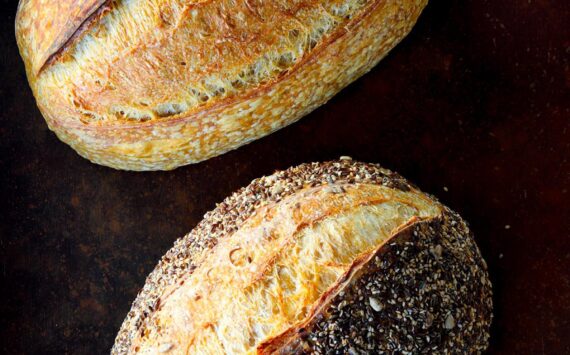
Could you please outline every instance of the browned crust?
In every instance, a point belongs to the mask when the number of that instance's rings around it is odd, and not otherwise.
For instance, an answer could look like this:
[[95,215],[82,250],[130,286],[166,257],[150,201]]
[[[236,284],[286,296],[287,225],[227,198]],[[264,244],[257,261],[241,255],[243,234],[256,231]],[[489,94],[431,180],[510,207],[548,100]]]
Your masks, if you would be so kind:
[[161,126],[172,126],[181,122],[195,120],[231,106],[238,102],[255,98],[266,94],[277,84],[289,79],[305,64],[316,59],[330,45],[341,38],[346,34],[352,31],[379,6],[384,2],[381,0],[376,0],[367,6],[367,11],[364,11],[352,19],[344,26],[338,28],[338,30],[328,36],[284,74],[278,76],[260,85],[245,91],[241,94],[228,97],[218,101],[211,105],[178,117],[158,120],[153,120],[133,123],[133,121],[121,121],[97,122],[94,125],[86,124],[80,121],[74,121],[59,119],[55,119],[50,122],[54,127],[81,129],[83,131],[95,131],[99,132],[109,130],[117,130],[140,129],[146,126],[152,127]]
[[[50,127],[60,139],[69,144],[81,155],[97,163],[121,169],[138,170],[167,170],[183,165],[198,162],[231,150],[292,123],[324,103],[344,87],[368,71],[411,30],[428,0],[385,1],[371,0],[366,2],[348,18],[341,17],[317,42],[298,54],[286,69],[272,71],[258,81],[254,80],[240,88],[226,86],[225,94],[212,94],[201,80],[229,80],[269,55],[279,55],[298,47],[274,46],[275,41],[288,41],[285,32],[275,35],[273,28],[259,27],[250,15],[252,36],[258,37],[239,40],[240,45],[235,47],[213,44],[209,47],[192,37],[175,40],[176,36],[190,28],[202,29],[191,21],[192,6],[176,8],[178,22],[151,32],[146,27],[125,45],[104,36],[106,26],[101,26],[102,38],[94,34],[91,44],[99,51],[102,44],[109,42],[118,47],[101,59],[80,55],[78,65],[66,60],[65,53],[72,53],[79,38],[87,33],[99,33],[99,20],[106,12],[97,12],[83,25],[77,23],[75,35],[70,34],[55,53],[41,75],[36,75],[37,47],[41,47],[31,25],[33,14],[29,6],[18,17],[17,38],[39,106]],[[204,8],[205,21],[221,21],[238,13],[225,7],[216,7],[214,2],[207,1],[195,7]],[[197,67],[181,66],[178,56],[185,56],[183,43],[197,50],[195,58],[212,57],[212,62],[197,60]],[[230,63],[217,53],[227,50],[236,51],[241,48],[259,48]],[[162,116],[158,111],[164,104],[181,106],[180,111]],[[194,90],[209,92],[207,102],[195,102]],[[140,19],[155,26],[152,15],[147,14]],[[180,87],[167,84],[172,78],[180,78]],[[169,11],[169,4],[164,0],[162,10]],[[312,23],[308,31],[316,30],[318,24]],[[146,65],[155,69],[149,72],[142,70]],[[129,54],[114,58],[116,52]],[[63,63],[48,68],[56,60]],[[218,30],[214,32],[219,38],[223,31]],[[314,6],[319,3],[313,0],[307,2]],[[124,30],[135,36],[130,28]],[[53,95],[48,94],[53,90],[59,90]],[[295,29],[295,24],[285,28]]]
[[167,287],[180,282],[181,278],[191,273],[197,266],[194,262],[195,257],[215,246],[218,240],[232,234],[259,208],[270,203],[276,203],[306,187],[314,187],[328,184],[345,183],[365,183],[381,185],[400,190],[407,191],[414,187],[399,175],[374,164],[367,164],[345,159],[321,163],[305,164],[278,172],[270,176],[259,178],[227,198],[212,211],[207,213],[202,221],[187,235],[176,242],[173,248],[169,250],[146,280],[145,286],[138,295],[117,336],[112,351],[113,355],[127,353],[133,339],[150,314],[156,310],[163,292]]
[[50,0],[20,0],[16,20],[16,34],[20,47],[28,54],[23,58],[29,64],[28,69],[31,75],[30,79],[34,80],[46,68],[61,58],[69,48],[103,16],[111,7],[112,0],[60,0],[56,1]]
[[105,13],[111,10],[111,0],[93,0],[89,1],[80,1],[78,5],[80,12],[73,18],[69,22],[55,38],[53,43],[43,55],[40,62],[43,62],[36,75],[39,75],[47,67],[62,58],[68,49],[87,31],[95,24],[96,24]]

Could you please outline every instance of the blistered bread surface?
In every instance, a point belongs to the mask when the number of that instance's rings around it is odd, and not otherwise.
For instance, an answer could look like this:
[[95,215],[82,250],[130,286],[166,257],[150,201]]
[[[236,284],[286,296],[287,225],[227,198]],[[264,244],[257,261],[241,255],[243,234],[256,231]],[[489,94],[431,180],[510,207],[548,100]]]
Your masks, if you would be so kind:
[[51,129],[81,154],[94,162],[119,168],[139,170],[168,169],[209,158],[270,133],[296,120],[322,104],[345,86],[370,69],[409,32],[426,3],[422,0],[406,1],[350,0],[316,1],[205,0],[201,1],[129,0],[119,1],[21,0],[16,22],[18,44],[24,60],[29,80],[39,106]]

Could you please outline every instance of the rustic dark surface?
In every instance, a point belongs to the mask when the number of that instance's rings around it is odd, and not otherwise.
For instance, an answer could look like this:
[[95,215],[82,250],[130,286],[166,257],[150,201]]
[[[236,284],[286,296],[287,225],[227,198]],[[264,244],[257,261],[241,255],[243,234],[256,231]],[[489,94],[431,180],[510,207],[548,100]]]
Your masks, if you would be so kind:
[[570,128],[570,4],[567,0],[457,1],[432,0],[412,34],[377,67],[325,105],[301,121],[270,136],[210,161],[168,172],[144,173],[123,172],[97,166],[79,157],[48,130],[34,103],[15,44],[13,29],[16,1],[2,1],[0,44],[0,116],[1,274],[0,331],[2,353],[105,353],[110,349],[116,332],[146,276],[175,239],[188,232],[215,203],[254,178],[304,162],[326,160],[348,154],[361,161],[376,162],[397,171],[462,214],[469,221],[490,268],[494,289],[495,315],[489,352],[493,354],[570,354]]

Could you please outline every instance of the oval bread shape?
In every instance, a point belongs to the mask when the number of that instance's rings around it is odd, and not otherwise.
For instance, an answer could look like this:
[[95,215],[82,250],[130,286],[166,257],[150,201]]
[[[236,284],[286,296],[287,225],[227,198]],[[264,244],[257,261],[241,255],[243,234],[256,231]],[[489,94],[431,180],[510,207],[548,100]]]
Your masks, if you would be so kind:
[[295,121],[324,103],[344,87],[369,70],[411,30],[428,0],[335,0],[329,1],[303,0],[207,0],[179,1],[172,0],[124,1],[21,0],[16,19],[16,35],[30,84],[40,109],[51,129],[80,154],[94,162],[120,169],[139,170],[169,169],[210,158],[266,135]]
[[487,347],[492,314],[491,287],[484,262],[468,228],[459,216],[397,175],[376,165],[342,160],[324,163],[306,164],[256,180],[221,203],[189,234],[176,242],[148,278],[119,332],[112,354],[153,354],[162,352],[171,354],[206,353],[210,354],[329,353],[433,352],[478,353]]

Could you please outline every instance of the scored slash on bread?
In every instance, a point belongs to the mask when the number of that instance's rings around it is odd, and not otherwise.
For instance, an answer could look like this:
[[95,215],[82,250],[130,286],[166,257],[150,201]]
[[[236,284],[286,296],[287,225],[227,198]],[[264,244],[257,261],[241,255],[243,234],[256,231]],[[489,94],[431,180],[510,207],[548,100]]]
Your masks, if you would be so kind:
[[255,180],[220,204],[190,233],[176,242],[150,275],[121,328],[113,348],[113,354],[138,353],[353,353],[405,352],[410,353],[479,353],[487,347],[491,317],[491,287],[484,262],[466,225],[459,216],[397,175],[376,165],[345,160],[306,164]]

